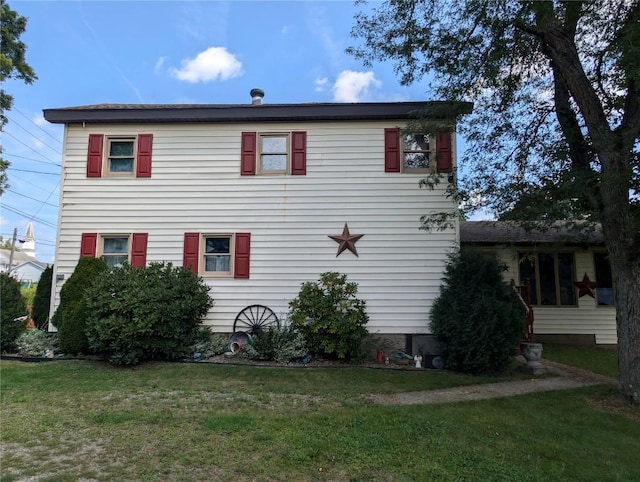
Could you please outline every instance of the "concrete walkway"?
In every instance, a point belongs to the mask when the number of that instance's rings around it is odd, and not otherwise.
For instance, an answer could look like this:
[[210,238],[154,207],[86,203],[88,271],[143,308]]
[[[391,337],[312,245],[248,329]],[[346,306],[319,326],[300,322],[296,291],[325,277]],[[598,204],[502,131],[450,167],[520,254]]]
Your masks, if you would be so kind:
[[437,390],[388,394],[372,394],[365,397],[375,403],[386,405],[406,405],[448,403],[462,401],[470,401],[513,396],[537,392],[564,390],[602,384],[616,384],[618,380],[581,369],[544,360],[543,364],[553,376],[528,379],[457,387]]

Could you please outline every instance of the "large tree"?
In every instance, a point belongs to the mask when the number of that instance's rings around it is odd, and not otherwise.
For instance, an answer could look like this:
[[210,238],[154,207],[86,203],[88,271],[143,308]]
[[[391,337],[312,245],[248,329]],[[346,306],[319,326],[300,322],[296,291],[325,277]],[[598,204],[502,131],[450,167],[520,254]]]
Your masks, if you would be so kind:
[[[19,39],[26,29],[27,19],[11,9],[5,0],[0,0],[0,29],[1,33],[0,54],[0,83],[4,86],[6,79],[18,79],[30,84],[37,79],[35,72],[25,59],[26,45]],[[0,132],[8,121],[4,111],[10,110],[13,104],[13,97],[2,88],[0,92]],[[1,157],[2,150],[0,146],[0,196],[8,186],[7,170],[10,163]]]
[[601,0],[594,2],[467,0],[458,2],[431,0],[392,0],[357,15],[352,34],[364,43],[348,50],[369,65],[378,60],[393,60],[403,85],[428,77],[432,94],[448,100],[474,101],[474,114],[460,125],[469,147],[460,161],[465,173],[460,187],[476,199],[486,199],[497,216],[530,199],[563,200],[579,206],[587,205],[591,218],[601,223],[614,277],[621,394],[640,405],[640,220],[636,214],[640,186],[640,3],[629,0]]

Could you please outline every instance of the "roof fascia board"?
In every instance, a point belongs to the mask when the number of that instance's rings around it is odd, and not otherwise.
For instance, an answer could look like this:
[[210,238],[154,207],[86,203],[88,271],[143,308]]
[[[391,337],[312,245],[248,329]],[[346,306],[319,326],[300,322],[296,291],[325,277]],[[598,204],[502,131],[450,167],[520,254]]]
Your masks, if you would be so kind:
[[190,105],[186,106],[174,105],[103,105],[50,109],[44,109],[44,117],[48,122],[65,124],[80,123],[155,123],[196,122],[219,123],[302,121],[336,121],[409,119],[423,117],[445,119],[456,119],[459,115],[471,113],[473,105],[468,102],[436,102],[371,103],[348,104],[344,103],[321,104],[237,105]]

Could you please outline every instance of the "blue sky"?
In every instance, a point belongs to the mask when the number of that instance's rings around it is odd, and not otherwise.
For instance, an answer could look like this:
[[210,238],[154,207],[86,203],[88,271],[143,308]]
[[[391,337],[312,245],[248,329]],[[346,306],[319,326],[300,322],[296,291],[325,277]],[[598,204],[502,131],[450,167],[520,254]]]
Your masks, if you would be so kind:
[[27,46],[27,60],[40,78],[31,86],[9,80],[4,87],[14,98],[14,108],[8,112],[9,122],[2,135],[3,156],[12,163],[9,173],[10,188],[1,198],[0,234],[6,239],[11,237],[14,227],[22,236],[30,219],[34,223],[37,257],[46,262],[54,262],[63,127],[45,122],[42,116],[42,109],[106,103],[250,103],[249,91],[256,86],[265,90],[264,103],[395,101],[428,100],[426,82],[406,87],[400,85],[390,64],[378,64],[368,69],[358,60],[345,54],[345,49],[356,42],[350,36],[354,14],[369,7],[346,1],[228,1],[44,1],[8,0],[10,7],[28,19],[27,31],[21,38]]

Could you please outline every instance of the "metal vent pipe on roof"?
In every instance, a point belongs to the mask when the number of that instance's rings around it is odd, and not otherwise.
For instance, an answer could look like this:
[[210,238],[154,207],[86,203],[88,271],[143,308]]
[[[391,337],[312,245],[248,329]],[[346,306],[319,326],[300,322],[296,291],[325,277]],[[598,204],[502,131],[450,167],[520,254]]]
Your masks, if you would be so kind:
[[255,88],[250,91],[250,93],[252,100],[252,105],[260,105],[262,104],[262,100],[265,94],[263,90],[256,88]]

